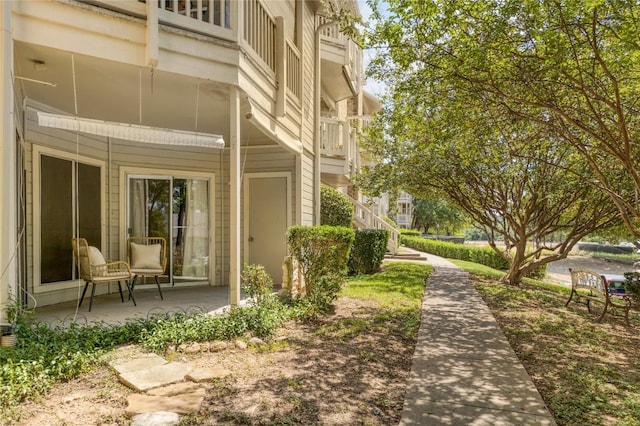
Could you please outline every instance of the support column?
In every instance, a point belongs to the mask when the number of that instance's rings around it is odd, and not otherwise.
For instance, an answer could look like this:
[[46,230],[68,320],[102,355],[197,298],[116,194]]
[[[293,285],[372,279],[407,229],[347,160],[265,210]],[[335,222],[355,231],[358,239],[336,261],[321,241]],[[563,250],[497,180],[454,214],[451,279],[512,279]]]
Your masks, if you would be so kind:
[[7,324],[6,310],[9,296],[18,297],[17,292],[18,287],[16,269],[17,244],[16,239],[16,145],[14,111],[14,92],[12,83],[13,71],[13,45],[11,25],[11,15],[12,1],[2,1],[0,5],[0,54],[2,58],[2,67],[0,67],[0,83],[1,87],[0,104],[0,188],[2,188],[0,202],[0,324]]
[[241,212],[240,196],[241,192],[240,117],[240,96],[239,89],[235,86],[230,89],[230,153],[229,157],[230,161],[230,207],[229,211],[230,217],[229,223],[230,229],[230,251],[229,302],[232,307],[238,306],[240,299],[240,292],[241,256],[240,252],[241,242],[240,222]]
[[321,101],[321,32],[326,28],[332,26],[337,26],[338,23],[334,21],[329,21],[319,25],[315,30],[314,49],[314,108],[313,112],[314,116],[314,146],[313,150],[314,158],[314,169],[313,173],[314,179],[313,195],[314,205],[314,225],[320,225],[321,205],[320,207],[321,195],[321,154],[320,143]]
[[152,68],[156,68],[159,60],[159,26],[157,2],[148,1],[146,9],[147,9],[146,42],[145,51],[145,61],[146,65]]

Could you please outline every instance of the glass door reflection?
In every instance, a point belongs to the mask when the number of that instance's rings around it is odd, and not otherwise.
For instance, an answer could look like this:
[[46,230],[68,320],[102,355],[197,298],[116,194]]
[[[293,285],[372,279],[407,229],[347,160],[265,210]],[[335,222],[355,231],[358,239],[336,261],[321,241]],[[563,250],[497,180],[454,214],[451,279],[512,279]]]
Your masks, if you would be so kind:
[[173,178],[173,199],[172,240],[171,246],[173,253],[172,265],[174,282],[197,281],[207,280],[209,276],[209,181],[204,179],[183,179]]

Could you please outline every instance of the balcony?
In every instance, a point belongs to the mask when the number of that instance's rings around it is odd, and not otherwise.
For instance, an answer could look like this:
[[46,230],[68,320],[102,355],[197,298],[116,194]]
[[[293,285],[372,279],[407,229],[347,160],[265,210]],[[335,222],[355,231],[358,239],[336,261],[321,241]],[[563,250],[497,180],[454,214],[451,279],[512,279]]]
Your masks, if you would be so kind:
[[[294,25],[290,22],[285,23],[284,18],[272,16],[267,6],[268,2],[260,0],[247,0],[240,2],[229,0],[91,0],[86,3],[135,17],[146,19],[148,26],[155,27],[159,24],[164,26],[211,37],[227,42],[238,44],[274,81],[275,85],[281,89],[277,101],[284,106],[286,97],[299,105],[302,85],[302,70],[301,55],[293,40],[285,38],[285,24]],[[157,16],[147,16],[147,4],[157,4]],[[239,28],[243,28],[240,34]]]
[[349,122],[330,118],[321,118],[320,129],[321,165],[322,180],[334,186],[343,186],[352,184],[351,177],[360,169],[360,158],[356,135],[356,130],[352,128]]
[[398,214],[396,217],[396,224],[401,227],[409,228],[411,225],[412,219],[410,214]]
[[[337,25],[333,25],[324,28],[321,32],[320,37],[322,89],[332,101],[336,102],[354,95],[359,91],[361,77],[362,63],[362,54],[357,44],[340,32]],[[316,25],[316,27],[327,22],[327,18],[318,15]]]

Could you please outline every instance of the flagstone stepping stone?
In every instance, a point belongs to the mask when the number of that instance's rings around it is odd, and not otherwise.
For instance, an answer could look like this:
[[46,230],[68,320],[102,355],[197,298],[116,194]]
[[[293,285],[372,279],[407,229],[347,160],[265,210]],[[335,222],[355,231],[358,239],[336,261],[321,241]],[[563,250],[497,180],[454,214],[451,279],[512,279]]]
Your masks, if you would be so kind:
[[131,426],[177,426],[180,421],[180,417],[178,413],[159,411],[161,412],[156,412],[146,413],[135,415],[132,419]]
[[180,414],[188,414],[199,411],[206,394],[206,389],[201,384],[199,388],[194,388],[189,392],[183,393],[184,387],[170,389],[169,387],[154,390],[154,394],[131,394],[128,398],[128,404],[125,413],[129,416],[145,413],[149,413],[161,411],[173,412]]
[[150,368],[125,372],[119,375],[120,381],[131,388],[139,392],[143,392],[155,388],[182,381],[192,371],[193,367],[182,363],[173,362],[155,366]]
[[219,378],[223,378],[230,375],[231,371],[227,369],[220,367],[205,367],[203,368],[197,368],[187,375],[186,378],[194,382],[199,382],[210,381]]
[[156,354],[151,353],[147,354],[143,354],[129,359],[119,358],[109,362],[110,366],[115,369],[118,374],[128,373],[134,371],[145,369],[167,364],[169,362]]
[[200,393],[205,394],[208,385],[204,384],[191,382],[182,382],[149,390],[146,395],[163,396],[168,396],[166,397],[182,394],[196,393]]

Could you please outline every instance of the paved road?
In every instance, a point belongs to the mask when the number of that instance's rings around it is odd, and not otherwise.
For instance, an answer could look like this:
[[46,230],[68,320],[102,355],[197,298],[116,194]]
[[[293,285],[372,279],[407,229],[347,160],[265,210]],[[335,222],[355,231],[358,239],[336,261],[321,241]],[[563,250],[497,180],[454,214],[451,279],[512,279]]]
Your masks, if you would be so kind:
[[569,272],[569,268],[574,268],[589,269],[601,274],[615,274],[620,275],[633,269],[631,262],[624,262],[612,261],[597,257],[583,256],[570,256],[568,258],[549,264],[547,268],[547,279],[569,285],[571,281]]

